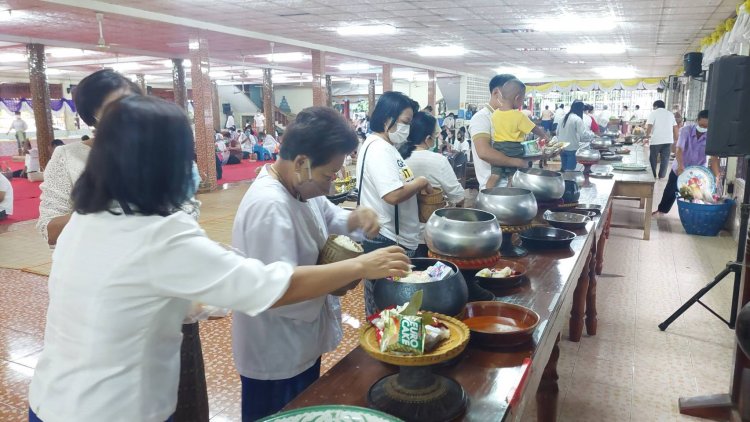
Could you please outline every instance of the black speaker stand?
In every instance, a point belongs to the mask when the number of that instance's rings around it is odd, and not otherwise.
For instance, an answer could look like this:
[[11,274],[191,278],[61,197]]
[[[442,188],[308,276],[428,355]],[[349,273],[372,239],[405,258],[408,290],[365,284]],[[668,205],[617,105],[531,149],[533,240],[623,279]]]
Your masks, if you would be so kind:
[[[740,218],[740,227],[738,241],[736,260],[727,263],[725,269],[715,276],[714,279],[701,289],[663,322],[657,326],[661,331],[665,331],[671,324],[693,305],[697,303],[701,305],[727,325],[730,329],[734,330],[738,311],[738,302],[742,271],[750,212],[750,156],[745,156],[745,179],[746,183],[741,204],[739,204]],[[702,301],[701,298],[724,279],[729,274],[734,274],[734,281],[732,298],[732,302],[729,320],[725,319]]]

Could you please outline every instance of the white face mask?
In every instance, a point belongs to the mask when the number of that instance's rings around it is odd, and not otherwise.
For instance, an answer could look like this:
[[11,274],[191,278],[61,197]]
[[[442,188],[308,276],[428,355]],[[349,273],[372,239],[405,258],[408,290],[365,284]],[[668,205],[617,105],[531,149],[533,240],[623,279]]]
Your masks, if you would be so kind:
[[410,131],[410,125],[405,124],[401,123],[397,123],[397,130],[394,132],[388,132],[388,135],[391,142],[397,147],[407,141]]
[[706,133],[708,129],[709,128],[705,128],[698,126],[696,126],[696,131],[699,133]]

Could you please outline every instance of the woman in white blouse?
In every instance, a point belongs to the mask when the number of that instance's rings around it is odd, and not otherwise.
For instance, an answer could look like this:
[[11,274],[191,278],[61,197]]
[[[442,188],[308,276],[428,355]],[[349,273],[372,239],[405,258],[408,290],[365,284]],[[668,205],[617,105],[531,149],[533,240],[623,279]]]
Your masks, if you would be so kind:
[[[356,174],[359,181],[359,200],[362,205],[372,208],[378,214],[381,228],[377,236],[363,241],[364,251],[371,251],[384,247],[397,244],[405,248],[409,256],[413,257],[420,242],[420,226],[416,194],[423,190],[432,193],[432,186],[424,176],[416,176],[396,149],[406,142],[410,132],[410,124],[414,114],[418,109],[418,105],[407,96],[399,92],[388,91],[381,96],[371,114],[370,123],[371,132],[359,150]],[[367,315],[374,313],[376,309],[373,297],[374,282],[365,280],[365,302]]]
[[[293,265],[315,265],[329,234],[351,235],[358,229],[371,236],[377,235],[379,228],[378,216],[370,208],[360,207],[351,212],[334,205],[324,197],[347,155],[358,146],[357,135],[340,113],[329,107],[313,107],[301,111],[285,132],[278,161],[263,168],[258,177],[245,194],[235,218],[232,244],[249,258],[255,258],[267,264],[280,260]],[[278,411],[319,377],[322,354],[334,350],[342,338],[340,305],[338,297],[322,295],[307,301],[269,310],[255,316],[239,313],[233,315],[233,348],[235,362],[242,381],[242,420],[253,421]],[[260,242],[259,235],[268,240]]]
[[[175,412],[180,361],[181,325],[193,301],[230,308],[253,316],[270,308],[312,299],[342,288],[360,277],[380,277],[405,274],[409,259],[396,247],[335,264],[295,268],[285,261],[267,264],[231,253],[209,239],[193,218],[176,209],[186,200],[192,182],[191,170],[194,147],[191,128],[185,112],[175,104],[148,96],[129,96],[107,106],[96,131],[106,142],[94,143],[89,160],[73,191],[74,213],[60,237],[53,258],[44,346],[29,389],[30,421],[58,422],[81,421],[120,421],[163,422]],[[131,163],[138,162],[144,171],[130,171]],[[268,239],[272,242],[290,242],[286,239]]]
[[[459,182],[449,161],[444,155],[434,152],[434,145],[439,134],[436,130],[436,118],[424,112],[419,112],[414,115],[410,127],[410,132],[406,142],[398,149],[415,176],[425,176],[432,187],[441,188],[451,204],[458,206],[462,205],[464,200],[464,189]],[[420,224],[421,228],[420,243],[418,256],[426,254],[427,250],[424,244],[423,231],[424,224]]]
[[[58,237],[72,215],[73,209],[71,194],[74,185],[84,169],[94,138],[73,143],[55,148],[51,158],[44,170],[44,181],[40,186],[40,215],[36,227],[51,247],[55,245]],[[73,97],[79,117],[89,126],[96,126],[101,110],[109,103],[125,95],[142,94],[139,87],[127,78],[111,69],[103,69],[86,77],[78,84],[73,92]],[[131,167],[136,170],[134,162]]]

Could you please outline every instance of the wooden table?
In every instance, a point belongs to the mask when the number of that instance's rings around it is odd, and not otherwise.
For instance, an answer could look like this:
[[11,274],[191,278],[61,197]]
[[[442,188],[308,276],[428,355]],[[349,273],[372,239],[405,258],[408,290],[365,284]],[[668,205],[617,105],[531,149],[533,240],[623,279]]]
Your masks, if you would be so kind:
[[[588,276],[595,271],[595,253],[604,248],[597,249],[597,233],[600,240],[606,232],[606,220],[614,187],[614,180],[593,180],[594,187],[582,189],[582,198],[589,202],[605,206],[607,211],[584,229],[579,231],[570,248],[562,251],[534,252],[518,260],[527,266],[529,280],[497,300],[528,306],[540,315],[540,323],[534,335],[533,343],[518,349],[501,351],[485,349],[471,343],[454,366],[436,369],[437,373],[453,378],[461,384],[469,396],[469,405],[461,421],[516,421],[521,419],[526,406],[534,396],[538,402],[538,417],[540,421],[555,421],[557,413],[557,364],[561,331],[565,323],[574,319],[583,321],[583,312],[587,316],[586,325],[596,320],[595,303],[595,283],[590,283]],[[367,406],[367,391],[380,378],[397,372],[397,367],[383,364],[367,355],[360,347],[349,354],[287,406],[286,410],[314,405],[337,404]],[[518,386],[523,359],[532,358],[530,374],[525,385]],[[574,293],[584,301],[576,300],[578,307],[584,309],[568,319],[565,310],[574,305]],[[506,399],[511,391],[517,387],[521,390],[518,402],[511,407]],[[585,286],[580,285],[583,273],[587,281]]]
[[[643,230],[644,230],[643,239],[648,241],[650,237],[651,216],[653,204],[653,197],[655,181],[648,162],[646,154],[647,149],[640,145],[628,145],[631,153],[623,156],[623,163],[634,163],[646,165],[648,169],[638,172],[613,170],[615,183],[614,192],[614,197],[627,198],[635,198],[641,200],[641,204],[644,209]],[[612,162],[600,161],[600,164],[610,164]]]

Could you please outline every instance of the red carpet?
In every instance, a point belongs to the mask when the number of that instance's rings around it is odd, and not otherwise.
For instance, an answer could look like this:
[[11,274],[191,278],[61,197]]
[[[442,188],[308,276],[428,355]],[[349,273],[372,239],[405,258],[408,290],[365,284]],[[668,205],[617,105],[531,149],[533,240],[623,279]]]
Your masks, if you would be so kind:
[[[24,178],[13,178],[11,182],[14,192],[14,214],[4,220],[0,220],[0,224],[10,224],[28,220],[39,218],[40,187],[39,189],[40,182],[31,182]],[[255,179],[256,175],[255,170],[259,167],[266,163],[271,163],[271,161],[263,162],[250,162],[244,159],[241,164],[233,165],[227,165],[223,167],[223,178],[217,182],[221,184]],[[24,162],[11,162],[11,157],[0,157],[0,162],[8,165],[15,171],[23,168]]]

